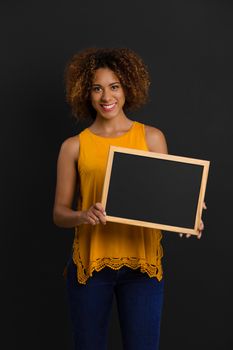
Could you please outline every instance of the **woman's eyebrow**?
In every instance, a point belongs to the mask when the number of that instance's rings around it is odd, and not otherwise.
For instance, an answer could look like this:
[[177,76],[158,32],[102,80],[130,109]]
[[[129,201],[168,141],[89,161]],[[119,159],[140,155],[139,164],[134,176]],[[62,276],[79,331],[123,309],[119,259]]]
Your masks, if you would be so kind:
[[[110,82],[109,86],[114,85],[112,84],[121,83],[119,81],[111,83]],[[101,86],[101,84],[94,84],[91,86]]]

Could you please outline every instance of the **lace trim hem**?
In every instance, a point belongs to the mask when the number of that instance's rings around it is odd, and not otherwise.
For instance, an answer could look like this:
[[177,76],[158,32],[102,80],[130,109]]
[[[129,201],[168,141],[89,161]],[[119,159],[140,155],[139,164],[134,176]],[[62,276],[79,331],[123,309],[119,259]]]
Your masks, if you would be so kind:
[[[119,258],[109,257],[100,258],[90,262],[89,266],[86,269],[82,261],[78,242],[77,229],[76,227],[76,238],[73,243],[73,255],[72,253],[73,261],[77,267],[77,273],[78,283],[85,284],[89,277],[91,277],[94,271],[99,271],[107,266],[115,270],[119,269],[124,265],[134,269],[140,268],[141,272],[146,273],[151,277],[156,277],[160,281],[163,275],[163,271],[162,267],[161,260],[163,256],[163,249],[160,243],[162,236],[161,234],[158,238],[157,243],[158,244],[156,254],[157,258],[156,259],[155,264],[147,263],[145,259],[138,257],[123,257]],[[67,268],[65,268],[63,275],[66,276],[66,272]]]
[[73,260],[77,267],[77,275],[79,283],[86,284],[87,280],[91,277],[94,271],[98,271],[102,270],[106,266],[107,266],[115,270],[119,269],[123,266],[127,266],[133,269],[136,269],[140,267],[140,271],[149,275],[149,277],[156,277],[160,281],[162,278],[162,265],[160,264],[157,266],[152,264],[146,263],[144,259],[131,257],[131,258],[126,257],[120,258],[111,258],[107,257],[99,259],[90,263],[89,267],[86,271],[81,262],[73,255]]

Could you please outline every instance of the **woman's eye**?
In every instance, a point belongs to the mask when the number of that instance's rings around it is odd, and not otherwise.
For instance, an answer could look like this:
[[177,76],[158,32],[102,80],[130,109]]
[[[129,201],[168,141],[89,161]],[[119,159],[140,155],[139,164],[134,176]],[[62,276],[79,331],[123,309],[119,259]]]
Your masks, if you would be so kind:
[[116,90],[120,87],[118,85],[114,85],[112,86],[113,90]]
[[93,91],[98,92],[102,89],[99,87],[95,87],[94,86]]

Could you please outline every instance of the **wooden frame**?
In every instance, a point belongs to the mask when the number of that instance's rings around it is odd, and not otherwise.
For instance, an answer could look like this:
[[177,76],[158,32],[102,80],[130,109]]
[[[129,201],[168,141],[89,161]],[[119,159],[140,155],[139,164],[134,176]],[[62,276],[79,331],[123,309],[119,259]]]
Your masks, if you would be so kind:
[[[170,231],[195,235],[199,234],[198,233],[198,229],[202,215],[203,205],[209,169],[209,161],[167,154],[163,154],[135,149],[113,146],[110,146],[108,159],[104,182],[101,202],[103,206],[107,213],[106,217],[107,221],[134,225],[147,227],[159,229],[166,231]],[[174,225],[164,224],[160,222],[151,222],[129,218],[114,216],[116,215],[108,215],[107,201],[109,192],[112,169],[114,162],[114,155],[118,152],[125,154],[134,155],[165,160],[172,161],[171,165],[175,164],[174,162],[182,163],[182,166],[186,166],[183,164],[191,164],[201,166],[201,177],[198,198],[196,205],[195,218],[195,224],[191,227],[186,227],[178,226]]]

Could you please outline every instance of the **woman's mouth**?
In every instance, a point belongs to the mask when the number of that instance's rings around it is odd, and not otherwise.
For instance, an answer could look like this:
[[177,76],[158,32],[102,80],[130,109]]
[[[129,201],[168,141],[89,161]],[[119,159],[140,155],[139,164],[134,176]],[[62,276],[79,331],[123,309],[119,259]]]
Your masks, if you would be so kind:
[[114,108],[116,104],[116,102],[112,104],[101,104],[102,109],[105,111],[112,111]]

